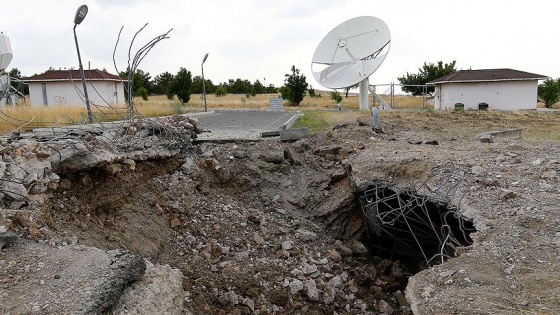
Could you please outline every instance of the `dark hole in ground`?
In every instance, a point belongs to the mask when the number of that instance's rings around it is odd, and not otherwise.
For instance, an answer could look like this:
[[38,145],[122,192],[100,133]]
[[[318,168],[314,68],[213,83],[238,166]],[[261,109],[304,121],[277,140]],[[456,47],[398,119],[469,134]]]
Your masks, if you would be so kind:
[[410,191],[403,191],[397,192],[385,186],[380,186],[363,192],[359,197],[360,202],[367,227],[361,241],[366,245],[372,255],[395,262],[398,261],[405,265],[406,272],[410,275],[420,271],[430,266],[442,263],[449,258],[454,257],[456,248],[472,245],[470,234],[476,231],[472,222],[468,221],[458,213],[458,209],[444,202],[431,199],[426,196],[417,195]]

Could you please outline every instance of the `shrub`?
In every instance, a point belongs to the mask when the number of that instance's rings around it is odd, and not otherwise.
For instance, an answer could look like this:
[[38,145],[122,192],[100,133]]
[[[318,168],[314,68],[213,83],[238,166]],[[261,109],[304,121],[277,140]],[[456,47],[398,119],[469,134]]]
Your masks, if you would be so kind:
[[218,86],[216,90],[215,95],[218,97],[227,95],[227,90],[225,86]]

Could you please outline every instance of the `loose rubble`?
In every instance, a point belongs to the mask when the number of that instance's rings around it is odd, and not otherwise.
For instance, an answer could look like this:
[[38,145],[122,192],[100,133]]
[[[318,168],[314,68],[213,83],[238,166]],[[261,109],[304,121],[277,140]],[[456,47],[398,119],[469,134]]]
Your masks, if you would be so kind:
[[[559,306],[560,222],[557,212],[560,164],[556,158],[560,152],[557,143],[528,143],[515,139],[496,138],[490,143],[482,143],[474,138],[447,139],[424,134],[413,125],[402,127],[398,121],[384,126],[384,133],[373,133],[369,127],[355,122],[290,143],[272,140],[230,143],[194,142],[197,126],[194,120],[175,118],[166,120],[174,129],[143,128],[139,125],[127,130],[128,139],[107,141],[111,132],[86,140],[43,143],[24,139],[1,145],[2,202],[0,233],[3,248],[0,258],[0,307],[15,312],[26,306],[36,313],[57,313],[63,303],[79,303],[55,281],[81,284],[94,302],[82,306],[121,313],[218,314],[449,314],[528,312],[557,313]],[[458,206],[464,215],[472,219],[477,229],[473,246],[458,249],[455,257],[442,264],[415,271],[403,262],[374,256],[364,237],[364,221],[355,195],[380,179],[403,189],[424,178],[432,168],[450,161],[465,174],[459,188],[465,193]],[[108,291],[105,282],[83,278],[79,271],[103,277],[107,272],[86,267],[76,270],[75,255],[86,252],[101,260],[111,253],[139,262],[122,268],[131,276],[115,277],[123,282],[109,285],[118,291]],[[431,145],[412,145],[407,139],[428,138]],[[112,300],[95,295],[111,293]],[[55,261],[67,267],[54,269]],[[76,313],[88,313],[76,305]],[[21,292],[35,292],[28,298]],[[72,270],[62,274],[57,270]]]

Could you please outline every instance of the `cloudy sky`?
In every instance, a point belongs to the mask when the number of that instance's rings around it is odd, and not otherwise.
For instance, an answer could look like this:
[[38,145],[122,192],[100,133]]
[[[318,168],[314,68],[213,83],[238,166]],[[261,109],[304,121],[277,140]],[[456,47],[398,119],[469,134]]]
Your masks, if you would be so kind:
[[392,41],[388,57],[378,70],[370,78],[371,85],[398,82],[397,78],[409,72],[416,73],[423,62],[451,61],[456,60],[458,69],[510,68],[560,78],[560,38],[558,24],[560,20],[560,2],[556,0],[513,1],[491,0],[448,1],[430,0],[419,1],[411,0],[235,0],[81,0],[25,0],[8,10],[2,5],[0,30],[9,36],[14,56],[8,69],[18,68],[24,76],[41,73],[50,67],[59,68],[79,68],[72,30],[74,15],[79,5],[86,4],[90,9],[84,21],[76,28],[84,67],[104,69],[116,74],[112,56],[119,29],[124,27],[116,54],[118,70],[126,69],[128,49],[133,36],[144,24],[149,23],[137,37],[132,48],[132,54],[151,39],[172,29],[167,40],[160,41],[138,67],[154,76],[166,71],[176,74],[182,66],[192,72],[193,76],[201,75],[201,63],[205,53],[210,53],[203,70],[206,78],[216,84],[238,78],[281,86],[292,65],[298,67],[313,87],[320,88],[311,72],[311,58],[321,39],[332,29],[346,20],[360,16],[375,16],[385,21],[391,32]]

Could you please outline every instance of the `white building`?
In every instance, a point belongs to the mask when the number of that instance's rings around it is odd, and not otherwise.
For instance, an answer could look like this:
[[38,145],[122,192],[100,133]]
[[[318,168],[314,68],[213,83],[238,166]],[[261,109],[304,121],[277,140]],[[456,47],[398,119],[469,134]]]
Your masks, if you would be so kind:
[[547,76],[510,69],[486,69],[482,70],[461,70],[427,83],[435,86],[434,99],[434,110],[453,110],[457,107],[464,107],[465,110],[477,110],[481,109],[496,110],[536,110],[537,106],[537,96],[538,80],[548,79]]
[[[83,93],[83,86],[79,70],[56,70],[25,78],[23,81],[29,84],[29,94],[31,106],[56,106],[60,105],[71,106],[84,106],[85,100]],[[125,104],[124,89],[123,79],[121,77],[108,73],[104,71],[95,69],[96,70],[84,70],[86,81],[86,86],[90,103],[102,106],[110,105],[117,107]]]

